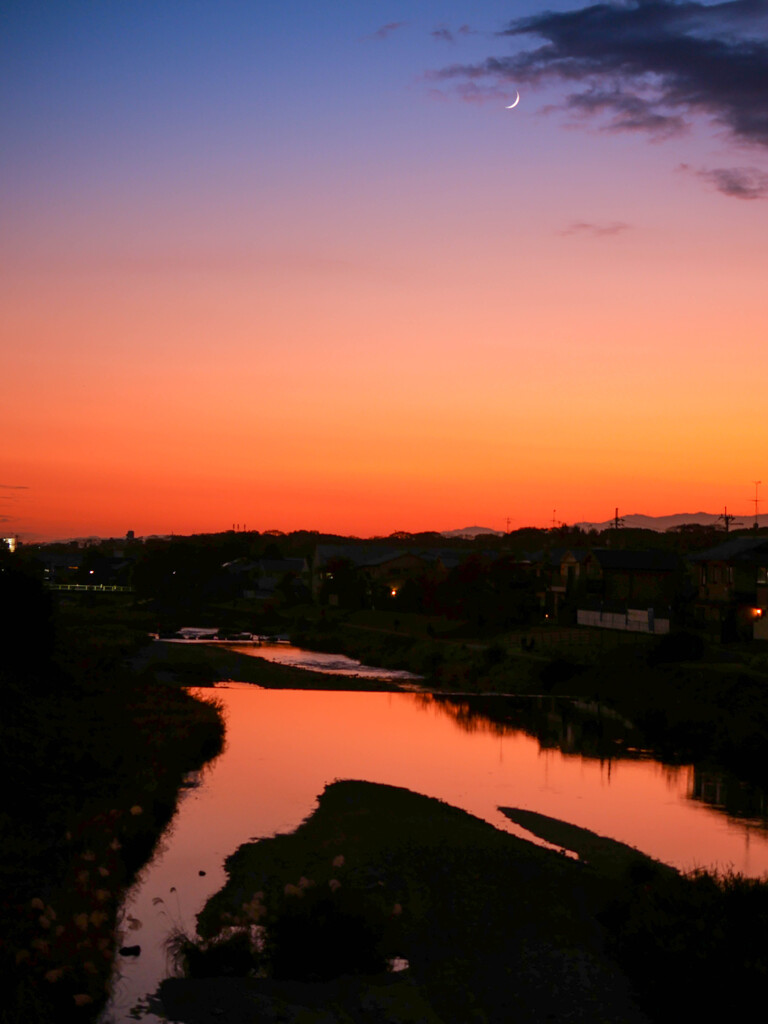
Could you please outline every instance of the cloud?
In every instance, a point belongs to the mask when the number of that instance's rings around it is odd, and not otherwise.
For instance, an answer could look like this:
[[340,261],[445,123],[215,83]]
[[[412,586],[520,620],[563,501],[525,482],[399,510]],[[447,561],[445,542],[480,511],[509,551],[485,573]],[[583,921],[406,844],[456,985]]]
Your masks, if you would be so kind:
[[490,57],[478,64],[456,65],[431,73],[430,78],[512,86],[558,81],[570,88],[563,107],[577,117],[604,116],[607,131],[645,131],[658,138],[684,132],[694,114],[705,114],[740,141],[768,147],[768,0],[729,0],[709,5],[693,0],[629,0],[625,3],[601,3],[562,13],[546,12],[514,21],[498,35],[512,41],[536,35],[543,43],[508,56]]
[[[693,170],[694,174],[713,185],[716,189],[727,196],[747,200],[751,200],[768,198],[768,173],[753,167],[733,167]],[[688,165],[682,164],[679,169],[685,171],[692,171]]]
[[617,221],[603,224],[592,222],[573,222],[566,228],[559,233],[562,235],[585,234],[600,237],[613,236],[629,229],[630,225],[624,222]]
[[369,39],[378,39],[382,40],[387,38],[390,34],[407,25],[408,21],[400,21],[396,22],[391,22],[383,25],[373,33],[362,38]]
[[26,485],[14,485],[4,484],[0,483],[0,490],[27,490],[30,488]]
[[443,24],[435,28],[430,34],[435,40],[453,43],[456,41],[456,36],[466,36],[476,33],[468,24],[462,24],[455,32]]

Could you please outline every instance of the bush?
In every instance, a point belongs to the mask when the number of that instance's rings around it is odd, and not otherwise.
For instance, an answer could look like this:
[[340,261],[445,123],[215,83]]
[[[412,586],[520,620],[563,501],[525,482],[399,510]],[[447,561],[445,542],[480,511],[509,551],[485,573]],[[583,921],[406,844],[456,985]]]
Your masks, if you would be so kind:
[[378,974],[388,969],[383,947],[386,920],[382,909],[358,891],[343,888],[335,892],[324,887],[308,889],[287,899],[279,915],[267,928],[265,951],[274,978],[308,981],[325,981],[342,974]]
[[558,657],[550,661],[541,669],[539,676],[543,690],[547,692],[562,684],[571,682],[574,678],[585,671],[584,666],[563,658]]
[[244,928],[238,928],[207,941],[198,941],[181,932],[174,934],[168,942],[168,949],[177,968],[186,976],[194,979],[217,977],[244,977],[260,965],[260,952],[249,931]]
[[[760,1004],[768,975],[768,951],[762,938],[768,927],[768,883],[731,873],[718,874],[699,870],[683,876],[665,870],[629,877],[626,889],[603,917],[611,933],[614,952],[635,983],[642,1002],[655,1021],[722,1020],[732,1015],[734,996],[744,1006]],[[727,979],[727,985],[713,989],[714,979]]]
[[648,654],[648,664],[653,665],[667,663],[700,660],[704,652],[704,643],[701,637],[696,634],[687,632],[673,632],[661,637]]
[[[321,883],[302,877],[297,884],[288,884],[266,896],[264,892],[256,892],[249,902],[243,903],[237,915],[222,914],[219,933],[205,940],[191,938],[180,932],[170,940],[169,950],[177,967],[188,977],[243,976],[257,972],[277,979],[319,983],[343,975],[378,974],[388,970],[395,922],[399,915],[399,906],[389,909],[378,885],[365,886],[340,882],[336,876]],[[334,876],[341,874],[345,859],[338,855],[332,862]]]

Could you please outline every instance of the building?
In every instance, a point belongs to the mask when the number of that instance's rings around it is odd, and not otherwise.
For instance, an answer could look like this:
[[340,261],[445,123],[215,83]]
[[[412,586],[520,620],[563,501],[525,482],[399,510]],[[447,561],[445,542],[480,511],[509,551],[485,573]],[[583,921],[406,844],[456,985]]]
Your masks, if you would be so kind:
[[741,639],[768,639],[768,535],[734,537],[715,547],[691,556],[690,561],[694,568],[697,590],[695,613],[697,626],[712,639],[726,641]]

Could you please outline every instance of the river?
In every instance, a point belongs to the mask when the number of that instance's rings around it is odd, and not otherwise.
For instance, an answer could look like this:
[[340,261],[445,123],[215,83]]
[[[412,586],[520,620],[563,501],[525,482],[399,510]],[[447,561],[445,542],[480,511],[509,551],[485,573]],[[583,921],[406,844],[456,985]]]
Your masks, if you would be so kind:
[[366,665],[357,660],[344,655],[313,651],[287,644],[264,644],[260,646],[229,644],[228,648],[239,654],[263,659],[290,667],[316,672],[361,679],[378,680],[386,680],[402,685],[411,683],[415,684],[423,678],[405,670],[385,669]]
[[[167,974],[163,943],[172,927],[194,930],[195,916],[207,898],[224,884],[223,859],[245,841],[292,830],[315,809],[317,795],[334,779],[352,778],[403,786],[446,801],[517,835],[529,836],[499,813],[498,806],[522,807],[557,817],[630,844],[659,859],[680,867],[731,867],[755,877],[768,871],[768,837],[760,795],[686,765],[669,768],[643,755],[618,719],[548,699],[530,702],[527,720],[524,699],[503,705],[506,725],[491,721],[466,701],[447,702],[427,694],[268,690],[231,682],[216,689],[226,717],[226,745],[223,753],[183,790],[175,817],[154,856],[126,898],[122,919],[127,930],[130,917],[141,925],[125,932],[124,942],[142,945],[138,959],[120,959],[113,1001],[101,1020],[122,1024],[139,1001]],[[737,813],[726,812],[729,791]],[[150,1012],[142,1019],[158,1021]]]

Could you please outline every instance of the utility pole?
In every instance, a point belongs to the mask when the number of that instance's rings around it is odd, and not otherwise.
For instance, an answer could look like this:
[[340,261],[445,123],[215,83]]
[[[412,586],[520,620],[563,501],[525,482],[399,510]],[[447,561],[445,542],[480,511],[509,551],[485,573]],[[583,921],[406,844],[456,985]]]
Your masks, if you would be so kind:
[[624,518],[619,516],[619,510],[617,506],[615,509],[615,514],[613,522],[613,527],[617,532],[624,524]]
[[759,525],[758,521],[759,509],[759,504],[758,489],[762,482],[763,481],[754,481],[755,487],[755,499],[754,497],[755,515],[754,528],[758,529]]
[[[718,519],[723,521],[724,527],[725,532],[728,533],[731,524],[734,523],[735,515],[727,513],[727,506],[724,506],[724,512],[718,516]],[[735,523],[735,525],[743,525],[740,523]]]

